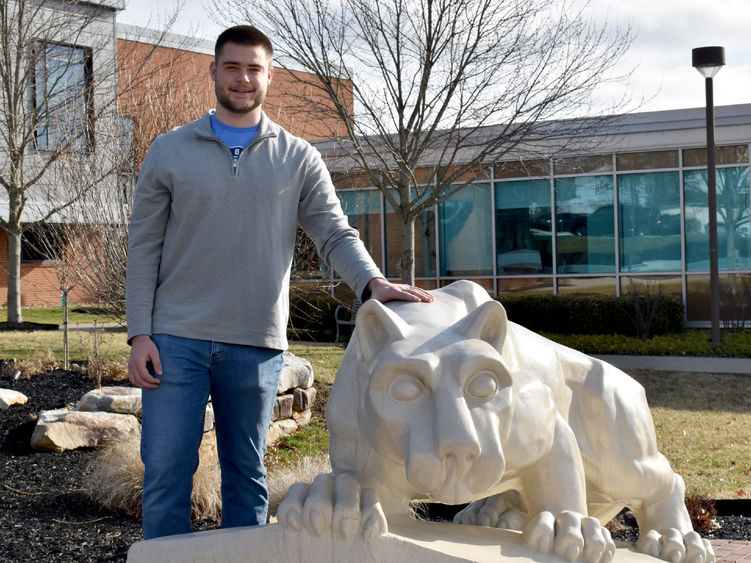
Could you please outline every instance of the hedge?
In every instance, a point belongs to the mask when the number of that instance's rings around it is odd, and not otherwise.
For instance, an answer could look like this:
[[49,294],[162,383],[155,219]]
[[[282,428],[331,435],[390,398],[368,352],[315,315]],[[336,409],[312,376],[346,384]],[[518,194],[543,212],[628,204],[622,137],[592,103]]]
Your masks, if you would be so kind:
[[[631,337],[638,336],[635,320],[635,309],[632,298],[595,295],[542,295],[526,296],[502,295],[498,299],[506,309],[509,319],[536,332],[564,334],[618,334]],[[290,298],[290,320],[288,328],[288,337],[295,340],[325,342],[333,342],[336,334],[335,309],[342,302],[326,293],[314,294],[307,293]],[[660,296],[655,315],[650,325],[649,336],[678,333],[684,330],[684,311],[682,301],[676,296]]]
[[[507,312],[509,319],[536,332],[567,334],[619,334],[627,336],[638,336],[634,303],[630,297],[623,297],[592,295],[545,295],[523,296],[502,295],[498,300],[503,304]],[[650,326],[649,335],[655,335],[675,333],[684,331],[684,311],[682,301],[676,296],[659,296],[656,311]],[[642,304],[646,305],[646,297],[642,297]]]

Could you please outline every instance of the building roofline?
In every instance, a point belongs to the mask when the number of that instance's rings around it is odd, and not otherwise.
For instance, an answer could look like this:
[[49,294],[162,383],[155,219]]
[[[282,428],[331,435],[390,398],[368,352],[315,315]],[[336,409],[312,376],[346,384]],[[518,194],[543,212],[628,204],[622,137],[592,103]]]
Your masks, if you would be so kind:
[[132,41],[154,45],[158,45],[169,48],[179,49],[201,54],[214,55],[214,41],[205,40],[191,36],[169,32],[165,32],[150,28],[126,24],[117,22],[117,38]]

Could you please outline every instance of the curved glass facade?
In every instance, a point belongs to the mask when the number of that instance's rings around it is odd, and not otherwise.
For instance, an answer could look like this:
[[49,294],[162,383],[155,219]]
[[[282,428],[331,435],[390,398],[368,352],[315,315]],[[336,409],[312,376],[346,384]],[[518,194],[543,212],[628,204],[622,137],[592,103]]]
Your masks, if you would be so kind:
[[[686,305],[687,322],[708,320],[708,219],[706,153],[705,149],[680,149],[594,155],[550,161],[506,162],[489,167],[489,179],[466,185],[442,202],[423,212],[416,222],[415,237],[416,278],[425,288],[439,287],[459,278],[473,279],[495,294],[514,292],[625,294],[633,283],[658,284],[665,293],[680,295]],[[751,284],[751,194],[748,145],[717,147],[717,206],[719,265],[724,293],[733,292],[733,302],[751,311],[751,292],[737,289]],[[338,191],[351,224],[358,228],[371,253],[388,276],[400,277],[401,221],[375,188],[358,188]]]

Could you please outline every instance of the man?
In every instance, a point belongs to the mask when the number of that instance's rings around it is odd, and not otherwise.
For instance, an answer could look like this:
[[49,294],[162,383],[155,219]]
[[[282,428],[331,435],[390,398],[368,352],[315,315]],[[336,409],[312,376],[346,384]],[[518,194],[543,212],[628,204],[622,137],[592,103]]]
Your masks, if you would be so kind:
[[268,500],[263,462],[266,435],[286,348],[289,279],[297,220],[314,240],[321,255],[363,299],[431,301],[431,295],[416,287],[388,283],[382,276],[344,216],[319,152],[270,121],[261,108],[273,74],[271,41],[257,29],[246,25],[225,30],[217,40],[210,75],[215,84],[217,110],[157,138],[144,159],[138,182],[131,221],[127,275],[127,318],[130,344],[129,380],[143,390],[143,419],[141,453],[144,462],[143,521],[145,539],[191,531],[190,497],[208,396],[212,396],[222,477],[223,527],[265,524]]

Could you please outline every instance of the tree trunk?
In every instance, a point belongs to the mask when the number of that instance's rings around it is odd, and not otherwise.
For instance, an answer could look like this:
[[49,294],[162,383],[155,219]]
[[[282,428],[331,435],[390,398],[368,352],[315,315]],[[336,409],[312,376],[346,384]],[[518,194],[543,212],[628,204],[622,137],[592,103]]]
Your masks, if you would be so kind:
[[414,285],[415,281],[414,252],[414,230],[415,222],[414,218],[405,218],[402,227],[402,261],[401,268],[402,282],[410,285]]
[[19,229],[12,232],[6,231],[8,246],[8,274],[7,299],[8,303],[7,318],[7,322],[12,323],[19,323],[23,322],[21,307],[21,289],[20,285],[21,273],[21,235],[22,231]]

